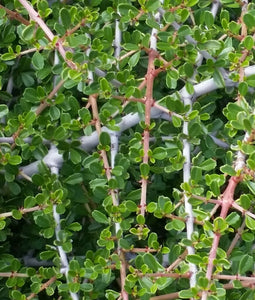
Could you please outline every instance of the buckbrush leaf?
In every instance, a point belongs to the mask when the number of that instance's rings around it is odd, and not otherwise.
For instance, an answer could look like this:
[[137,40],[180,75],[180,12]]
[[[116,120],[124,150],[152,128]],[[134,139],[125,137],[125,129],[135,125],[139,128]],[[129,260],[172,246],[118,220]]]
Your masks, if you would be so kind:
[[254,300],[255,180],[255,62],[254,58],[255,6],[254,1],[229,0],[92,0],[66,1],[49,0],[17,1],[5,0],[0,6],[0,270],[0,298],[16,300],[37,299],[139,299],[143,300],[164,298],[222,300]]
[[109,224],[108,218],[101,212],[97,210],[94,210],[92,213],[93,218],[98,222],[101,223],[105,224]]

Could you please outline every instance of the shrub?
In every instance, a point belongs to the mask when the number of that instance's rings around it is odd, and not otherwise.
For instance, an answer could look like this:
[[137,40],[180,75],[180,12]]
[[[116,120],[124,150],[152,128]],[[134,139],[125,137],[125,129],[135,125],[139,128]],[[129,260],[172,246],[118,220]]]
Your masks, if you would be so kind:
[[254,299],[254,246],[255,216],[253,212],[255,188],[254,178],[255,154],[254,88],[255,84],[254,50],[255,6],[247,1],[149,0],[79,0],[75,1],[15,0],[3,0],[0,6],[0,88],[0,167],[1,210],[0,217],[0,299],[154,299]]

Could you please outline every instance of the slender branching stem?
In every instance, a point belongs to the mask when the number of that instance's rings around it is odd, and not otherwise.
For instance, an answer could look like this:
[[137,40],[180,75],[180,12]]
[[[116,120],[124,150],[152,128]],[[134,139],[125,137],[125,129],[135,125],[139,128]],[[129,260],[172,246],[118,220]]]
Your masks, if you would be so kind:
[[[148,61],[148,65],[146,78],[147,80],[146,90],[145,101],[145,127],[143,135],[143,151],[144,153],[143,158],[143,162],[144,164],[148,164],[149,160],[149,146],[150,132],[151,112],[151,108],[154,102],[153,95],[154,72],[155,69],[154,62],[156,55],[156,51],[152,49],[150,50]],[[148,179],[143,176],[141,182],[141,190],[140,211],[143,216],[145,213],[146,207],[147,187],[148,181],[146,180]]]

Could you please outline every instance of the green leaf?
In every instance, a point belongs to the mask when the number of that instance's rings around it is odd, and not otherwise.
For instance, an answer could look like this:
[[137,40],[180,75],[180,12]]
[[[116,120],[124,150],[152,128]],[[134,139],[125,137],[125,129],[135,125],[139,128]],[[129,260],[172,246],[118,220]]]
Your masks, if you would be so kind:
[[170,24],[175,20],[174,15],[173,13],[169,12],[166,11],[163,17],[166,23],[170,23]]
[[75,222],[67,226],[67,229],[73,231],[75,231],[76,232],[81,230],[82,228],[81,224],[77,222]]
[[198,281],[198,285],[203,289],[206,289],[208,287],[209,281],[206,277],[199,277]]
[[216,51],[221,49],[222,45],[220,41],[214,40],[209,40],[204,43],[200,43],[199,46],[200,50],[209,50]]
[[147,12],[152,12],[157,10],[161,5],[159,0],[148,0],[145,5],[145,8],[149,11]]
[[249,271],[253,271],[254,269],[254,264],[253,257],[247,254],[243,255],[240,261],[238,270],[238,274],[244,275],[245,273],[245,272]]
[[56,139],[58,141],[63,140],[65,139],[67,134],[67,130],[62,126],[61,126],[57,127],[57,128],[54,133],[54,139]]
[[255,75],[252,75],[247,78],[246,79],[247,84],[252,87],[255,87]]
[[203,260],[199,255],[195,254],[190,254],[192,255],[187,255],[186,260],[190,263],[194,263],[192,264],[199,265],[201,263],[203,263]]
[[253,194],[254,196],[255,194],[255,183],[252,181],[246,181],[246,183],[249,189]]
[[20,210],[15,209],[13,210],[12,211],[12,217],[17,220],[23,219],[22,218],[22,214]]
[[74,149],[70,149],[70,157],[71,161],[75,164],[77,164],[81,162],[81,157],[80,153],[76,150]]
[[31,125],[32,125],[36,118],[36,116],[35,112],[30,111],[30,112],[27,113],[24,120],[24,125],[27,127]]
[[80,290],[84,292],[89,293],[93,291],[93,285],[90,283],[84,283],[80,284]]
[[29,208],[33,207],[36,203],[35,198],[31,196],[27,196],[24,201],[24,206],[25,208]]
[[160,26],[158,22],[156,22],[154,18],[150,17],[149,16],[146,20],[146,24],[150,27],[153,28],[157,28],[155,29],[160,30]]
[[193,73],[194,73],[194,68],[193,64],[192,64],[188,62],[187,62],[183,65],[185,74],[187,77],[192,77]]
[[248,228],[252,230],[255,230],[255,220],[247,215],[245,217],[245,223]]
[[71,22],[71,18],[69,10],[65,8],[62,8],[59,13],[60,18],[62,23],[65,28],[66,29],[70,28]]
[[19,291],[17,290],[13,290],[12,289],[11,294],[12,299],[19,300],[26,300],[26,296],[25,295],[21,295],[23,294]]
[[32,57],[32,63],[36,70],[38,70],[43,69],[44,65],[44,59],[42,55],[41,56],[40,52],[35,52],[33,56]]
[[179,292],[179,298],[184,299],[186,299],[193,298],[194,294],[191,289],[187,289],[189,290],[183,290]]
[[144,179],[145,178],[149,175],[150,170],[150,166],[148,164],[144,163],[142,163],[141,165],[140,163],[140,169],[141,175]]
[[240,82],[238,86],[238,90],[241,95],[241,96],[245,96],[247,94],[248,90],[248,84],[245,82]]
[[200,0],[188,0],[187,5],[186,3],[187,7],[191,7],[196,5],[199,1]]
[[16,54],[14,53],[5,53],[1,55],[1,60],[5,61],[12,60],[16,58]]
[[105,92],[109,92],[110,94],[111,90],[111,87],[109,83],[105,78],[101,78],[100,81],[100,85],[101,91]]
[[226,222],[229,223],[227,224],[232,226],[234,225],[240,221],[240,216],[235,212],[230,213],[226,218]]
[[0,18],[2,18],[6,15],[6,11],[2,8],[0,10]]
[[255,25],[255,18],[253,14],[249,12],[243,16],[243,20],[246,25],[249,28],[247,29],[252,29]]
[[13,155],[9,157],[8,162],[9,164],[14,165],[18,165],[22,162],[22,158],[18,155]]
[[126,208],[131,212],[136,212],[138,208],[136,203],[130,200],[127,200],[125,203]]
[[247,50],[251,50],[253,48],[254,44],[254,42],[253,37],[248,35],[248,37],[247,35],[243,41],[244,46]]
[[161,147],[158,147],[154,149],[152,155],[152,157],[158,160],[162,160],[166,158],[167,156],[167,152],[165,148]]
[[193,168],[192,166],[191,172],[191,176],[192,180],[196,180],[194,181],[198,182],[201,180],[202,180],[202,169],[199,167],[194,166]]
[[6,222],[4,220],[0,220],[0,230],[3,230],[5,227],[6,226]]
[[173,115],[172,118],[172,120],[174,127],[178,127],[177,128],[181,127],[182,122],[180,118]]
[[194,87],[192,83],[188,82],[186,82],[185,87],[187,91],[190,95],[193,95],[194,93]]
[[202,170],[207,171],[213,170],[216,166],[216,161],[214,159],[210,158],[200,164],[199,166]]
[[51,219],[46,215],[38,215],[40,216],[35,216],[35,222],[39,227],[47,229],[51,226]]
[[219,88],[223,88],[225,86],[225,82],[223,77],[221,73],[218,69],[215,69],[213,76],[213,78],[216,84]]
[[111,141],[110,139],[110,135],[106,132],[101,132],[99,139],[101,145],[104,146],[110,145]]
[[185,223],[183,221],[176,219],[175,218],[172,222],[173,229],[177,230],[175,231],[180,231],[184,230],[185,226]]
[[220,169],[222,173],[225,173],[231,176],[235,176],[236,174],[236,173],[233,167],[229,165],[223,165],[225,166],[221,166]]
[[132,55],[128,62],[128,63],[131,68],[136,66],[139,61],[140,57],[140,51],[138,51],[138,52]]
[[9,113],[9,109],[8,109],[7,105],[3,104],[0,104],[0,120],[2,118]]
[[139,214],[138,216],[137,214],[136,220],[139,225],[141,225],[145,224],[145,219],[143,215]]
[[73,283],[68,283],[69,290],[73,293],[77,293],[80,289],[80,283],[76,282],[71,282]]
[[243,232],[241,236],[244,241],[249,243],[254,241],[255,238],[253,233],[247,232]]
[[140,50],[139,46],[137,44],[129,43],[125,43],[124,45],[123,43],[123,48],[128,51],[135,50]]
[[244,194],[240,196],[240,203],[243,208],[248,210],[249,209],[251,204],[251,200],[249,196],[245,194]]
[[45,260],[49,260],[56,256],[57,254],[57,252],[53,250],[46,250],[48,251],[44,251],[40,253],[40,259]]
[[150,202],[147,206],[147,210],[149,213],[153,213],[157,208],[157,204],[154,202]]
[[91,115],[88,109],[84,107],[78,111],[78,113],[84,124],[87,125],[91,120]]
[[34,24],[33,24],[26,26],[23,31],[22,34],[23,38],[27,41],[31,40],[34,37],[36,29]]
[[148,246],[151,248],[153,248],[153,245],[156,241],[157,243],[157,234],[153,232],[149,235],[148,242]]
[[222,233],[228,228],[228,224],[227,224],[226,220],[220,217],[216,217],[218,218],[214,219],[213,223],[214,225],[214,232]]
[[92,213],[93,218],[99,223],[108,224],[109,224],[109,221],[107,217],[101,212],[97,210],[94,210]]
[[70,185],[74,185],[79,184],[83,182],[83,177],[81,173],[75,173],[67,177],[64,181],[66,183]]
[[205,21],[206,26],[209,28],[211,28],[214,23],[214,19],[213,14],[209,11],[205,11],[204,15]]
[[49,110],[49,113],[52,121],[57,120],[60,118],[61,113],[59,109],[57,109],[59,108],[55,106],[51,106]]
[[158,264],[154,256],[150,253],[145,253],[143,257],[144,261],[145,264],[154,272],[156,272],[158,269]]

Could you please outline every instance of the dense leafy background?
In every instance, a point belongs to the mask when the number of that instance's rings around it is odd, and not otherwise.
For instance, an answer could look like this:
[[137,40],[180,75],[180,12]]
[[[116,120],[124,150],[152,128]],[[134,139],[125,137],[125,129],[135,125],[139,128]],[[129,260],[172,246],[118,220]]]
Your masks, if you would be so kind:
[[[137,0],[20,1],[2,0],[0,7],[0,195],[0,299],[165,299],[163,295],[169,294],[167,299],[199,299],[206,290],[206,299],[254,299],[254,238],[255,222],[253,213],[255,188],[254,180],[254,90],[255,84],[254,49],[255,1]],[[221,202],[233,177],[241,180],[233,191],[235,203],[224,218],[221,214]],[[207,275],[210,251],[216,236],[220,236],[212,277]],[[140,199],[145,190],[147,204],[143,213]],[[36,13],[24,6],[22,2],[31,3]],[[191,270],[196,270],[195,281],[190,281]],[[194,215],[194,228],[186,221]],[[146,120],[146,105],[152,115]],[[152,55],[154,70],[149,68]],[[193,233],[187,237],[188,227]],[[149,151],[144,147],[149,140]],[[192,211],[187,208],[191,203]]]

